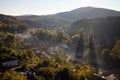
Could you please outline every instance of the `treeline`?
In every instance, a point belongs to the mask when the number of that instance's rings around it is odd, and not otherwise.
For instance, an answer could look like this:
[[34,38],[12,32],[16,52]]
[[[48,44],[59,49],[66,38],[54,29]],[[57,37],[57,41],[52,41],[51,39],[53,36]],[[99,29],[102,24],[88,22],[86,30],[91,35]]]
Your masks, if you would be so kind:
[[101,58],[103,62],[101,65],[102,65],[102,67],[112,68],[110,69],[117,72],[115,73],[119,73],[120,71],[119,69],[120,65],[120,40],[117,40],[116,43],[115,43],[113,48],[112,49],[106,48],[101,51]]
[[69,44],[71,42],[70,35],[67,34],[65,30],[61,29],[59,29],[55,31],[50,30],[46,29],[41,29],[43,28],[36,30],[35,31],[31,31],[32,35],[37,38],[40,42],[53,43],[64,43]]
[[28,27],[27,24],[26,24],[22,21],[11,16],[1,15],[0,16],[0,31],[8,32],[13,33],[21,33],[27,30]]
[[85,33],[88,33],[91,28],[93,28],[95,36],[97,43],[103,47],[104,47],[108,48],[106,47],[112,48],[115,43],[116,40],[119,39],[120,35],[120,26],[119,28],[120,24],[120,17],[107,17],[103,18],[89,19],[78,20],[74,22],[71,26],[71,27],[68,28],[68,33],[73,34],[78,33],[79,29],[82,28],[84,29]]

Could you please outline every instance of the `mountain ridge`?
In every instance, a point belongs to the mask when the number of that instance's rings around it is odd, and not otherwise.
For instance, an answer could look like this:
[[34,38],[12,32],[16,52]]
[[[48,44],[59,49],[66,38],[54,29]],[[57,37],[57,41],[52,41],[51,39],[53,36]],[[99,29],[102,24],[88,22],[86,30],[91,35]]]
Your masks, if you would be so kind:
[[[63,12],[51,15],[40,15],[42,16],[38,15],[31,15],[33,14],[27,15],[15,16],[11,16],[14,18],[18,20],[20,20],[24,22],[31,28],[43,28],[52,29],[58,27],[56,28],[60,27],[64,27],[68,26],[66,27],[70,26],[71,23],[77,20],[85,19],[90,18],[90,19],[93,18],[98,18],[111,16],[116,17],[116,16],[120,16],[120,12],[118,11],[113,10],[109,9],[101,8],[92,7],[88,6],[90,7],[83,7],[72,10],[71,11]],[[7,15],[5,16],[9,16],[11,15]]]
[[66,12],[59,13],[55,14],[57,16],[69,19],[75,20],[87,18],[96,18],[101,17],[114,16],[120,16],[120,11],[117,11],[109,9],[103,8],[92,7],[88,6],[90,7],[83,7],[79,8]]

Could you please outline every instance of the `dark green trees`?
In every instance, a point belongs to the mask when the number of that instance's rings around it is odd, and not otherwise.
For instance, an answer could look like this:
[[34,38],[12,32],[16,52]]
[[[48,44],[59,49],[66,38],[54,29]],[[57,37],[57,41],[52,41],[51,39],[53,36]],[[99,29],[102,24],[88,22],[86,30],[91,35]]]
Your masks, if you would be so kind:
[[117,40],[115,45],[114,46],[113,50],[112,48],[112,52],[111,55],[115,58],[120,59],[120,40]]
[[79,38],[76,49],[76,58],[82,58],[83,57],[84,47],[84,32],[82,28],[79,33]]
[[58,73],[56,75],[55,80],[71,80],[70,76],[70,72],[69,68],[63,68],[62,70],[58,71]]
[[82,28],[79,33],[79,38],[76,49],[76,53],[75,57],[81,59],[85,58],[84,57],[84,52],[85,48],[86,48],[87,52],[87,54],[85,56],[86,59],[89,64],[93,66],[97,67],[96,55],[95,42],[93,30],[91,29],[88,35],[88,43],[87,41],[88,45],[87,43],[87,49],[85,46],[85,43],[84,32]]
[[96,56],[95,43],[94,34],[92,29],[91,29],[88,35],[88,48],[87,61],[90,65],[97,67],[97,61]]

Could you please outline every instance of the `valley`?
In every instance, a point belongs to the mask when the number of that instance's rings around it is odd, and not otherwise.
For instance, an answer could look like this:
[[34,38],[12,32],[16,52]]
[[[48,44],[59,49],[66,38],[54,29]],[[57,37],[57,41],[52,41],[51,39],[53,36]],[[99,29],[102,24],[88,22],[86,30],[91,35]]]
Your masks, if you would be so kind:
[[119,80],[120,78],[120,69],[119,71],[120,63],[120,12],[103,8],[87,7],[83,7],[71,11],[65,12],[49,15],[45,15],[41,16],[37,15],[31,15],[15,16],[0,14],[0,70],[0,79],[3,80],[9,80],[9,78],[17,80],[87,80]]

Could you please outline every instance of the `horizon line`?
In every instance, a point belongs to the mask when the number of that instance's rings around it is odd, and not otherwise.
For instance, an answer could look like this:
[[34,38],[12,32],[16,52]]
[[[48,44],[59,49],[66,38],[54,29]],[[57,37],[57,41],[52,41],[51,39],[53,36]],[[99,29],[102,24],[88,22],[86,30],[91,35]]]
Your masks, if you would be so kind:
[[114,11],[120,12],[120,10],[113,9],[109,8],[101,7],[89,6],[82,6],[84,7],[80,7],[69,10],[67,10],[59,12],[52,13],[44,14],[30,14],[32,13],[24,14],[12,14],[0,13],[1,14],[11,16],[44,16],[57,14],[61,13],[68,12],[81,8],[95,8],[106,9]]

